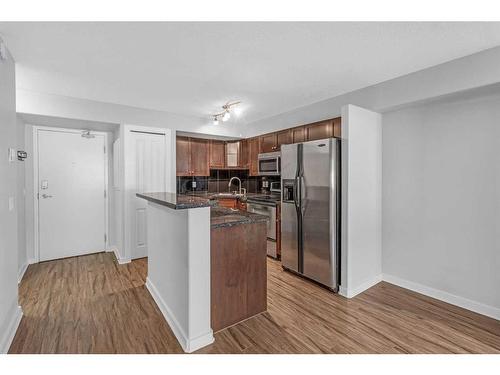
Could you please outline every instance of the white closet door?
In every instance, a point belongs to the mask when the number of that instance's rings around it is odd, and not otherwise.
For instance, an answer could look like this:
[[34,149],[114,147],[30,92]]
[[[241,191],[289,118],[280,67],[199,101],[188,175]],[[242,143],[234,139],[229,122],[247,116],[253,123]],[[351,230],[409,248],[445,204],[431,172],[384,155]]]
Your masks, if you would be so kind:
[[80,133],[75,133],[59,131],[38,130],[38,192],[39,254],[42,261],[86,254],[105,250],[105,162],[104,151],[105,141],[103,135],[97,135],[93,138],[83,138]]
[[161,134],[156,134],[134,132],[130,133],[133,139],[131,150],[133,154],[131,166],[133,170],[131,174],[133,187],[132,191],[129,195],[131,201],[129,206],[133,209],[132,218],[132,231],[131,235],[132,251],[132,259],[135,259],[147,256],[147,240],[146,201],[135,196],[136,192],[161,192],[166,191],[165,160],[165,135]]

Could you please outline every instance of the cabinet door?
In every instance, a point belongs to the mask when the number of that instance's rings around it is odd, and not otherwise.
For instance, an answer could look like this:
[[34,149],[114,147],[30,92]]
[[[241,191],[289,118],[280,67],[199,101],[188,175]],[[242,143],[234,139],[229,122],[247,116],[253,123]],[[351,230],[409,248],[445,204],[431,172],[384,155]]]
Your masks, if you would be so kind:
[[328,138],[333,137],[333,120],[324,121],[307,125],[306,126],[306,140],[309,141]]
[[258,165],[259,143],[259,138],[253,138],[248,140],[249,156],[249,175],[252,176],[257,176],[258,174]]
[[210,168],[225,168],[225,141],[212,140],[210,141],[209,152],[210,156],[209,163]]
[[238,142],[227,142],[226,145],[226,167],[231,168],[237,168],[239,165],[239,155],[240,143]]
[[205,139],[190,138],[191,158],[191,175],[198,176],[209,176],[209,162],[208,164],[209,156],[209,141]]
[[293,142],[291,143],[296,143],[303,142],[306,140],[305,135],[305,127],[303,126],[299,127],[297,127],[292,129],[292,136]]
[[334,119],[333,120],[333,136],[336,138],[341,138],[341,118],[339,117]]
[[277,133],[277,150],[281,150],[281,145],[294,143],[293,140],[293,135],[291,129],[286,129],[288,130],[281,131]]
[[241,140],[240,142],[240,146],[239,153],[240,151],[239,160],[239,167],[246,169],[248,169],[249,165],[249,154],[248,141],[246,140]]
[[263,153],[272,152],[277,151],[277,134],[275,133],[270,133],[272,134],[267,134],[260,137],[260,152]]
[[190,158],[191,158],[190,141],[188,137],[176,137],[176,172],[177,176],[187,176],[191,175]]

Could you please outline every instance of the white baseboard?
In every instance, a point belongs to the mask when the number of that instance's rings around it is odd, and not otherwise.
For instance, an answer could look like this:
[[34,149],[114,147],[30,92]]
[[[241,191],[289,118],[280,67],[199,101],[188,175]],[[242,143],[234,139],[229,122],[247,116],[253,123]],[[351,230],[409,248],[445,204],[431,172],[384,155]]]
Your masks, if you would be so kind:
[[117,247],[110,247],[105,251],[109,252],[113,252],[117,260],[118,264],[126,264],[131,262],[131,259],[129,258],[121,258]]
[[179,343],[185,352],[190,353],[210,344],[215,340],[211,329],[208,334],[197,337],[193,339],[189,339],[171,310],[159,294],[156,288],[148,277],[146,281],[146,286],[151,295],[162,313],[177,339]]
[[18,284],[21,283],[21,282],[26,271],[28,267],[28,263],[24,264],[18,272]]
[[373,278],[365,281],[359,285],[352,288],[346,288],[342,286],[340,286],[339,290],[339,294],[347,298],[352,298],[361,293],[372,287],[382,281],[382,274],[380,274]]
[[7,353],[13,340],[16,333],[19,325],[21,321],[23,314],[21,307],[17,305],[17,301],[16,304],[9,315],[6,318],[6,322],[5,329],[0,330],[0,353]]
[[500,320],[500,308],[493,307],[488,305],[459,296],[440,290],[407,280],[391,275],[383,274],[383,281],[408,289],[413,291],[442,301],[492,318]]

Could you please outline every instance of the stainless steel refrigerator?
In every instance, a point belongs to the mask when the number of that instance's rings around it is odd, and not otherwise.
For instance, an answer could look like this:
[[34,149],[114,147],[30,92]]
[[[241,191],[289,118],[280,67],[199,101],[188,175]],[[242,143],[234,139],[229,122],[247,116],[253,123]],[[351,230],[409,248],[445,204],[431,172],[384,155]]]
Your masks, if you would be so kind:
[[281,146],[281,173],[282,189],[281,212],[282,266],[286,269],[320,283],[336,292],[340,282],[340,140],[333,138]]

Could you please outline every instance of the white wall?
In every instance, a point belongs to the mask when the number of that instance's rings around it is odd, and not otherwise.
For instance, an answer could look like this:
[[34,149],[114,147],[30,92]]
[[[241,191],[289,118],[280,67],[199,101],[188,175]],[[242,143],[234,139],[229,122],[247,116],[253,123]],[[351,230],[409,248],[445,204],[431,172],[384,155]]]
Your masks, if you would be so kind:
[[382,215],[381,211],[382,201],[382,141],[381,114],[351,105],[342,108],[342,192],[341,278],[340,294],[350,298],[362,292],[380,281],[382,276],[382,265],[381,256],[382,242],[381,235]]
[[147,287],[163,314],[185,352],[192,352],[213,342],[213,332],[211,328],[210,306],[210,207],[181,210],[176,210],[149,202],[147,207],[148,233],[148,277],[146,283]]
[[203,118],[179,115],[167,112],[94,101],[22,90],[17,90],[17,112],[29,114],[62,118],[121,124],[125,123],[151,127],[168,128],[176,130],[235,137],[241,136],[241,130],[233,124],[220,124],[216,126],[212,125],[209,117]]
[[387,280],[500,319],[500,91],[495,95],[434,103],[383,114],[383,273]]
[[17,186],[16,182],[17,172],[17,160],[9,162],[7,157],[9,148],[17,149],[16,134],[15,89],[15,64],[9,52],[6,60],[0,60],[0,353],[7,352],[22,314],[21,310],[18,304],[18,260],[17,237],[17,209],[15,204],[12,210],[9,209],[9,200],[15,201]]
[[[28,264],[27,258],[25,212],[25,168],[26,158],[24,162],[18,161],[17,164],[17,189],[16,193],[17,211],[17,230],[18,252],[18,278],[21,279]],[[17,115],[17,124],[16,128],[17,146],[17,150],[25,150],[25,125],[22,119]]]
[[438,97],[493,84],[500,82],[500,46],[419,71],[378,84],[321,101],[281,114],[250,123],[245,126],[245,136],[252,136],[276,130],[336,117],[340,116],[342,105],[353,104],[379,112],[383,112],[394,108],[416,102]]

